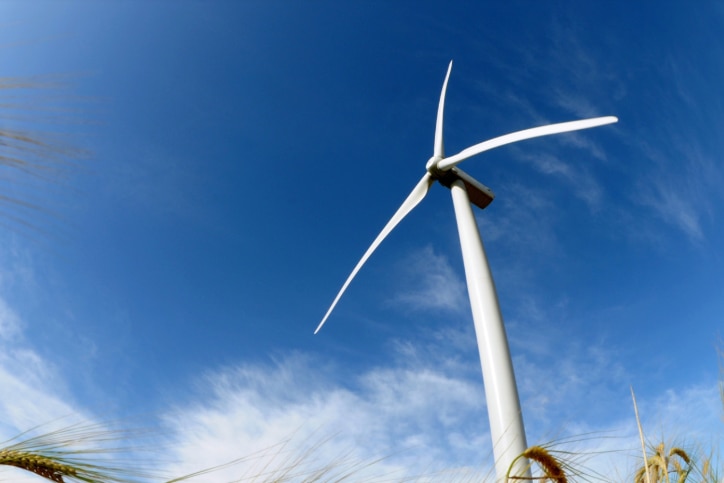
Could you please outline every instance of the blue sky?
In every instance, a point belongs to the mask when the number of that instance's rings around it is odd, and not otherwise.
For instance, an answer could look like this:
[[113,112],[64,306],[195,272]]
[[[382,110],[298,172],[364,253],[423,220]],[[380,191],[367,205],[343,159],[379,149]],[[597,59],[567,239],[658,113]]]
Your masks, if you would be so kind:
[[[43,159],[31,174],[1,164],[3,190],[42,209],[3,203],[0,261],[0,437],[69,414],[93,420],[140,417],[149,425],[162,427],[169,442],[169,459],[182,459],[189,471],[248,454],[293,434],[325,433],[361,458],[394,454],[385,464],[400,475],[424,468],[485,468],[491,455],[483,388],[449,191],[440,186],[387,239],[357,277],[320,335],[312,332],[352,267],[422,174],[432,150],[438,96],[449,60],[454,60],[446,103],[445,144],[450,154],[491,137],[539,125],[605,115],[619,116],[619,124],[518,143],[466,161],[464,169],[496,192],[496,200],[477,216],[496,282],[518,378],[529,444],[599,431],[618,439],[594,438],[583,443],[592,449],[636,448],[629,386],[636,388],[645,425],[654,433],[712,444],[722,440],[716,349],[724,306],[722,161],[724,10],[717,2],[644,4],[556,2],[298,2],[7,2],[0,3],[0,61],[2,76],[37,80],[42,88],[2,90],[2,129],[30,130],[89,153],[71,162]],[[623,454],[623,471],[636,460]]]

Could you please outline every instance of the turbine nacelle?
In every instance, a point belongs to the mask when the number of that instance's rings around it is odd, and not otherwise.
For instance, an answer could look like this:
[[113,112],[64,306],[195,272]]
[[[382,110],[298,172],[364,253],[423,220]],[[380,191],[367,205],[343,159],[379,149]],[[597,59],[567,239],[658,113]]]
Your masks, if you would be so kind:
[[492,190],[475,179],[458,167],[453,167],[446,171],[439,171],[443,175],[436,180],[442,185],[450,189],[457,180],[462,181],[464,185],[469,198],[470,202],[481,209],[485,209],[493,200],[495,196]]
[[482,209],[486,208],[493,200],[495,195],[492,190],[475,179],[457,167],[453,167],[443,170],[438,167],[439,163],[444,159],[438,156],[432,156],[426,164],[426,170],[432,180],[440,182],[440,184],[450,189],[454,182],[458,180],[463,182],[471,202],[475,205]]

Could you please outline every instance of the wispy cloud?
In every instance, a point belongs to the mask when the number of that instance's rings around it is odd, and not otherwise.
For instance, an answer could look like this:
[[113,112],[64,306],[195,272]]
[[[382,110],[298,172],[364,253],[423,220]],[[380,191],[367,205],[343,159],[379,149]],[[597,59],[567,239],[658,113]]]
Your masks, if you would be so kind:
[[665,143],[668,149],[653,147],[644,141],[636,144],[650,162],[648,175],[639,181],[637,190],[633,197],[634,202],[646,207],[659,219],[683,232],[691,241],[698,242],[704,240],[704,229],[701,221],[714,215],[714,201],[722,198],[719,188],[724,180],[724,173],[692,140],[686,143],[679,141],[669,141]]
[[[480,478],[488,473],[492,456],[482,382],[471,325],[463,330],[450,329],[424,334],[416,341],[397,341],[390,346],[391,360],[360,369],[357,375],[343,380],[328,360],[302,353],[289,355],[268,364],[246,363],[210,371],[206,377],[196,381],[196,393],[159,412],[167,431],[163,453],[163,474],[180,475],[247,457],[249,458],[196,481],[227,481],[300,462],[299,471],[316,469],[337,463],[343,469],[385,458],[367,468],[357,468],[360,481],[374,481],[375,476],[395,479],[447,470],[444,480]],[[587,462],[586,467],[610,475],[610,467],[629,468],[629,448],[636,448],[635,429],[626,392],[628,384],[627,370],[621,357],[602,339],[585,346],[567,341],[563,348],[560,341],[565,338],[564,324],[551,324],[541,303],[531,296],[510,320],[509,326],[530,444],[563,438],[576,439],[573,449],[589,453],[616,450],[612,455]],[[2,300],[15,338],[0,342],[0,436],[10,437],[29,427],[61,417],[87,414],[86,409],[76,403],[69,388],[75,375],[63,373],[33,349],[26,339],[28,329],[9,302]],[[645,424],[654,439],[658,434],[691,435],[702,440],[711,435],[721,413],[715,383],[642,398],[640,402]],[[450,265],[428,248],[416,255],[419,262],[434,260],[432,273],[447,273]],[[532,330],[524,324],[545,326],[545,330]],[[664,421],[663,430],[657,433],[657,421]],[[697,418],[685,416],[695,410]]]
[[63,418],[76,416],[82,417],[81,411],[77,411],[69,397],[66,375],[60,373],[58,367],[42,355],[33,345],[33,332],[40,329],[31,326],[23,319],[22,314],[13,305],[8,297],[18,285],[34,286],[34,273],[22,250],[17,250],[12,236],[5,239],[4,250],[0,253],[3,269],[0,273],[0,440],[12,437],[35,426]]
[[[598,215],[598,224],[609,224],[611,237],[623,236],[648,246],[666,246],[679,234],[698,247],[718,235],[713,222],[719,218],[724,174],[719,160],[722,144],[716,128],[721,125],[721,105],[710,98],[721,78],[721,69],[701,67],[715,62],[697,62],[694,68],[689,57],[679,51],[652,44],[639,47],[646,58],[646,68],[622,71],[612,57],[600,55],[602,50],[627,54],[628,47],[622,38],[591,38],[563,15],[552,18],[549,38],[538,46],[524,45],[530,52],[516,52],[515,58],[527,58],[525,71],[512,70],[510,85],[502,89],[484,83],[477,86],[496,107],[493,117],[501,108],[507,117],[525,116],[539,122],[559,121],[549,116],[590,117],[604,115],[619,115],[622,121],[615,126],[558,136],[544,152],[527,154],[525,144],[511,148],[518,159],[531,165],[539,172],[561,180]],[[504,56],[499,56],[500,68],[510,68]],[[601,161],[598,167],[589,161]]]
[[57,373],[55,366],[40,355],[25,341],[21,321],[4,300],[0,299],[0,308],[3,312],[3,335],[7,335],[6,329],[12,337],[0,337],[0,403],[0,440],[11,437],[34,426],[60,418],[79,414],[67,399],[67,390],[64,377]]
[[[200,383],[197,401],[180,405],[165,416],[172,435],[173,460],[181,462],[180,472],[215,465],[277,446],[279,442],[293,438],[281,461],[266,453],[239,466],[229,468],[213,477],[233,479],[253,473],[265,464],[282,465],[321,439],[329,438],[329,443],[320,446],[310,458],[316,463],[337,461],[342,453],[347,460],[366,461],[385,456],[357,479],[385,474],[395,479],[434,472],[442,468],[465,470],[474,469],[485,475],[491,457],[480,377],[436,362],[446,356],[438,352],[437,357],[413,358],[415,364],[373,367],[344,384],[334,383],[335,377],[327,370],[320,372],[318,360],[298,354],[270,364],[247,364],[214,372]],[[558,440],[560,448],[593,456],[583,463],[587,469],[611,477],[611,467],[627,475],[636,464],[637,436],[624,371],[616,368],[616,356],[601,345],[562,353],[552,344],[548,356],[554,361],[543,369],[533,361],[518,364],[530,444]],[[652,399],[641,399],[643,422],[654,442],[660,436],[705,438],[719,434],[710,427],[719,418],[716,384],[706,387],[690,387]],[[582,419],[583,405],[591,403],[614,407],[605,418]],[[551,406],[572,406],[567,419],[545,422],[539,406],[550,413]],[[657,421],[671,421],[671,415],[679,419],[675,424],[665,423],[664,432],[656,432]],[[691,410],[701,411],[701,418],[685,421]],[[610,391],[611,380],[623,388],[619,391]],[[578,410],[578,418],[571,417]]]
[[673,180],[668,180],[664,178],[650,179],[639,194],[639,199],[642,204],[652,210],[662,220],[673,225],[682,231],[692,240],[699,241],[703,238],[703,234],[700,222],[700,214],[693,205],[690,199],[686,199],[685,194],[678,191],[679,187],[672,184]]
[[665,437],[671,439],[684,441],[688,444],[699,444],[706,447],[720,441],[724,435],[724,415],[722,415],[722,403],[717,385],[696,384],[686,388],[676,389],[670,388],[648,401],[644,401],[639,408],[644,414],[643,419],[648,429],[649,437],[653,439]]
[[[486,452],[486,423],[482,416],[482,387],[433,367],[379,367],[363,373],[348,385],[358,387],[354,391],[346,385],[331,385],[329,376],[319,372],[318,364],[307,356],[296,355],[269,365],[244,365],[216,372],[201,383],[201,392],[207,394],[195,404],[180,406],[165,418],[174,436],[174,460],[183,461],[183,466],[189,469],[218,464],[273,446],[294,434],[297,440],[308,445],[320,435],[333,437],[333,444],[320,448],[318,456],[323,461],[335,461],[341,453],[354,460],[363,461],[385,457],[372,471],[382,471],[397,478],[418,474],[428,474],[449,464],[457,466],[465,462],[479,461],[479,455]],[[236,467],[214,477],[237,478],[255,469]],[[311,372],[317,373],[314,379],[304,376]]]
[[396,304],[400,304],[410,310],[445,310],[456,312],[467,310],[465,285],[445,256],[436,254],[430,245],[411,254],[399,264],[404,284],[391,301]]
[[0,297],[0,340],[6,340],[11,341],[19,336],[21,329],[21,325],[20,320],[16,313],[12,310],[4,299]]
[[550,201],[550,194],[545,187],[531,187],[518,183],[510,183],[505,187],[506,191],[505,195],[498,197],[495,202],[504,205],[497,211],[498,215],[493,217],[489,214],[476,216],[481,230],[481,234],[485,243],[491,242],[496,243],[513,257],[522,256],[530,257],[545,253],[550,255],[557,253],[560,248],[554,226],[555,205]]
[[584,118],[594,117],[602,115],[601,112],[601,108],[596,106],[589,100],[578,93],[566,92],[560,89],[556,89],[552,98],[557,105],[567,111],[571,112],[577,116]]
[[[392,362],[369,367],[350,379],[341,380],[333,365],[317,357],[300,353],[289,355],[269,363],[247,363],[214,370],[195,383],[195,394],[160,412],[166,427],[161,474],[179,475],[237,460],[236,464],[200,478],[196,481],[225,481],[295,466],[300,473],[338,464],[341,469],[353,469],[360,482],[384,477],[399,480],[416,475],[432,475],[428,481],[436,481],[435,472],[445,469],[445,481],[486,476],[491,456],[482,382],[477,361],[459,357],[474,348],[472,328],[461,331],[449,329],[417,342],[396,342],[390,349],[397,355]],[[627,395],[626,370],[616,353],[603,342],[561,350],[555,327],[541,333],[515,331],[512,339],[530,444],[554,440],[573,440],[560,448],[591,454],[614,450],[584,462],[588,471],[598,471],[609,477],[612,466],[627,474],[636,448],[635,425]],[[54,387],[65,385],[71,375],[62,374],[27,347],[9,351],[4,346],[0,360],[0,436],[12,436],[38,422],[85,412]],[[645,427],[654,441],[661,435],[705,442],[722,432],[716,430],[721,409],[716,384],[671,390],[639,401]],[[594,405],[609,406],[609,411],[590,411]],[[534,306],[525,313],[541,314]],[[380,459],[368,467],[356,467]]]
[[563,161],[557,156],[545,153],[533,155],[519,152],[518,158],[533,166],[535,169],[544,174],[554,176],[565,181],[568,185],[570,190],[576,194],[576,196],[585,202],[591,210],[595,211],[600,209],[603,196],[603,189],[591,173],[586,169],[585,164],[580,163],[576,166]]

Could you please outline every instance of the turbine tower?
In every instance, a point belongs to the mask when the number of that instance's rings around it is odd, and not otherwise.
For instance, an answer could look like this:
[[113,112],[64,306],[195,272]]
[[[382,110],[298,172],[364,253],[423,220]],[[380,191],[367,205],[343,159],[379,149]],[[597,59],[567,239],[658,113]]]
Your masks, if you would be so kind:
[[[507,338],[493,279],[471,205],[484,209],[493,201],[494,193],[456,166],[464,160],[489,150],[519,141],[542,136],[579,130],[615,123],[618,119],[612,116],[594,118],[547,125],[510,133],[474,145],[452,156],[445,157],[443,137],[443,116],[446,92],[452,66],[451,60],[443,85],[438,107],[433,154],[426,164],[426,172],[361,258],[339,291],[314,333],[317,334],[360,269],[384,239],[423,199],[436,180],[451,190],[462,253],[468,290],[481,362],[495,462],[497,481],[503,482],[514,459],[527,449],[521,410]],[[520,458],[509,474],[523,476],[529,472],[527,462]]]

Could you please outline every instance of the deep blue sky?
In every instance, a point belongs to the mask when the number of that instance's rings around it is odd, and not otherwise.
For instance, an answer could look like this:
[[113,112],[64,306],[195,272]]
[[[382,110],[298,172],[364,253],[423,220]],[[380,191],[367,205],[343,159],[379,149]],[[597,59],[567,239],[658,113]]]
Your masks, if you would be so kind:
[[0,234],[0,410],[9,414],[2,435],[73,412],[95,419],[144,415],[152,424],[167,423],[174,438],[205,464],[198,442],[173,420],[197,421],[219,445],[234,444],[229,460],[293,431],[297,422],[337,434],[366,456],[369,449],[412,448],[394,464],[413,469],[415,454],[438,454],[443,465],[484,465],[480,448],[489,448],[482,386],[451,203],[446,189],[438,186],[382,246],[359,275],[319,336],[311,334],[352,267],[421,175],[432,148],[438,98],[448,61],[455,60],[447,96],[445,143],[449,155],[490,137],[538,125],[604,115],[618,115],[618,125],[519,143],[467,160],[464,167],[498,195],[489,209],[477,212],[508,329],[531,444],[559,435],[613,429],[625,437],[634,432],[628,386],[635,386],[651,430],[667,427],[677,436],[720,437],[716,349],[724,306],[722,161],[724,10],[718,2],[637,4],[629,2],[394,2],[7,2],[0,3],[0,76],[36,79],[48,87],[1,91],[2,103],[20,103],[20,109],[5,108],[0,128],[38,131],[91,153],[79,161],[28,175],[1,164],[3,189],[43,208],[42,213],[7,204],[1,210],[29,221],[31,229],[6,216]]

